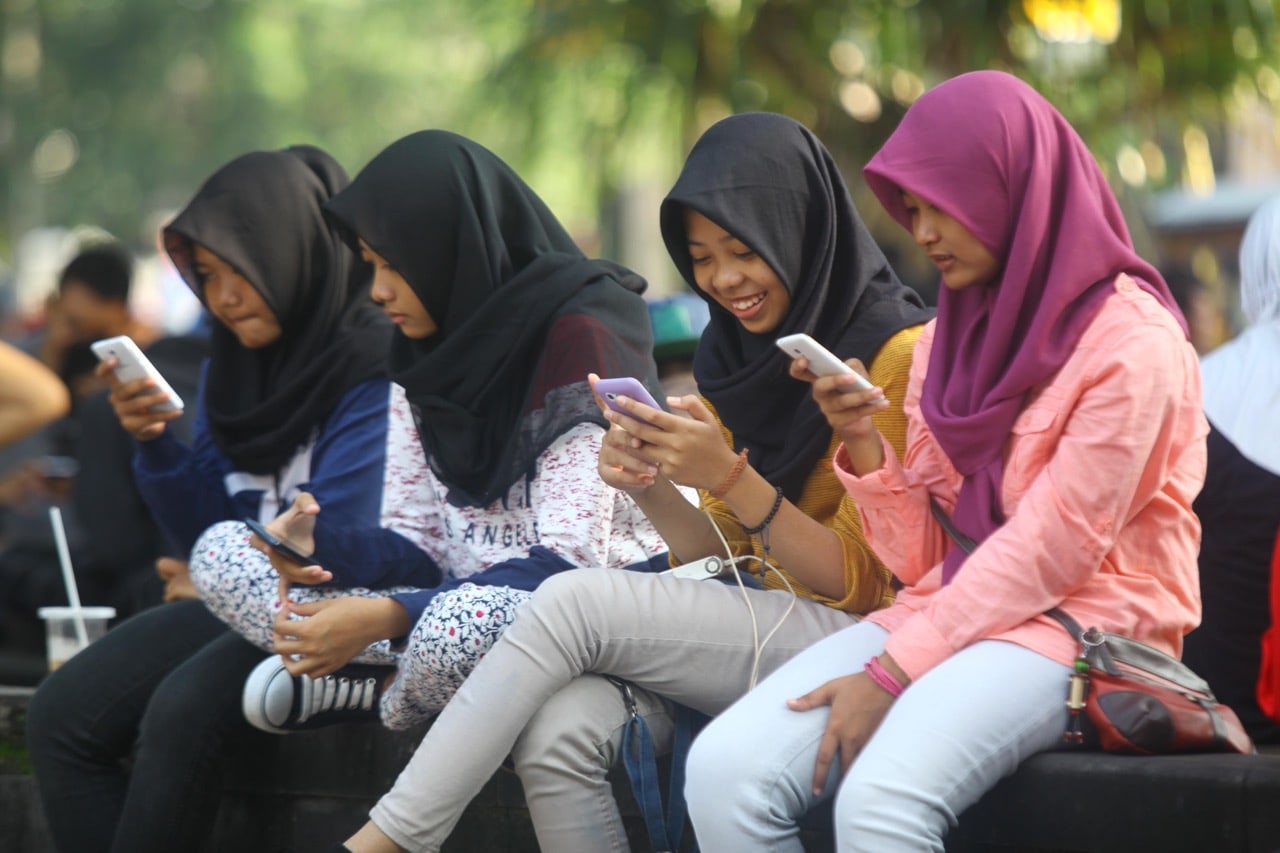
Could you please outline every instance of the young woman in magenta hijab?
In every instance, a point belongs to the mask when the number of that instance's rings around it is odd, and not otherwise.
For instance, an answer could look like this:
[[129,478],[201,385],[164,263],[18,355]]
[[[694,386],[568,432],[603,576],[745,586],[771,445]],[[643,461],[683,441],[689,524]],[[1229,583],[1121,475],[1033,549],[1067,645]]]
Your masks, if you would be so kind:
[[[1204,478],[1205,430],[1196,357],[1163,279],[1133,249],[1117,203],[1084,143],[1056,110],[1028,86],[1003,72],[976,72],[942,83],[919,99],[864,172],[878,199],[938,266],[943,280],[938,316],[917,342],[907,399],[908,449],[900,464],[866,415],[870,395],[839,378],[817,379],[797,360],[792,375],[812,382],[814,397],[843,441],[835,471],[861,510],[870,542],[903,586],[894,604],[801,653],[703,731],[690,754],[687,790],[693,823],[704,851],[801,850],[796,822],[814,803],[833,797],[837,847],[843,851],[940,850],[958,815],[1027,757],[1057,745],[1067,724],[1066,693],[1077,641],[1043,612],[1058,605],[1079,622],[1130,636],[1175,655],[1199,615],[1196,560],[1199,526],[1190,505]],[[930,511],[935,500],[978,547],[969,555],[952,543]]]

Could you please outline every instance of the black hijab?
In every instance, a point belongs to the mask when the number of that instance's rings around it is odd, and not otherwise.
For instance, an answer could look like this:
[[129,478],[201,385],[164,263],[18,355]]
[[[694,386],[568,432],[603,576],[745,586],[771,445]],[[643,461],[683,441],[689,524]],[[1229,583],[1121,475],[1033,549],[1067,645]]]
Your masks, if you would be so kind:
[[[844,182],[827,150],[807,128],[782,115],[755,113],[729,117],[709,128],[694,146],[678,180],[661,206],[661,228],[669,253],[688,285],[711,305],[711,318],[695,352],[693,369],[699,390],[714,406],[740,448],[748,448],[753,466],[793,502],[830,444],[831,431],[805,384],[789,377],[789,360],[773,343],[784,334],[807,332],[844,360],[856,356],[868,365],[885,341],[901,329],[927,321],[932,315],[915,292],[901,284],[859,217]],[[791,298],[791,308],[778,327],[765,335],[753,333],[695,284],[684,221],[686,207],[701,213],[758,253],[783,282]]]
[[455,505],[486,506],[505,495],[516,481],[533,473],[537,457],[562,434],[583,421],[606,426],[585,379],[589,371],[605,376],[635,375],[656,395],[661,393],[652,356],[652,335],[640,277],[611,262],[587,259],[538,196],[497,156],[475,142],[441,130],[414,133],[385,148],[327,208],[331,215],[383,257],[404,277],[438,326],[439,332],[421,341],[397,335],[391,346],[392,379],[404,387],[414,411],[421,441],[432,470],[449,489],[449,501]]
[[204,401],[213,440],[241,471],[270,474],[288,462],[349,389],[365,380],[386,374],[386,347],[391,328],[368,297],[369,267],[353,254],[323,217],[322,205],[349,181],[341,167],[323,151],[307,145],[279,151],[258,151],[238,157],[212,175],[163,234],[166,251],[187,284],[204,303],[203,289],[193,266],[194,244],[199,244],[229,264],[257,290],[283,329],[279,340],[261,349],[247,349],[221,322],[214,325]]

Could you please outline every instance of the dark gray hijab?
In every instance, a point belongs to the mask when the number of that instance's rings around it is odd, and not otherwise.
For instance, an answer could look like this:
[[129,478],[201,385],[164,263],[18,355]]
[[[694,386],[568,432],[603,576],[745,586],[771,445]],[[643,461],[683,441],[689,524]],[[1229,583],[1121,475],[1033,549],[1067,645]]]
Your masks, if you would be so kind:
[[[808,386],[789,377],[789,360],[773,343],[779,336],[807,332],[843,359],[857,357],[869,365],[881,346],[899,330],[928,321],[933,313],[913,290],[901,284],[858,215],[845,184],[828,151],[812,132],[787,116],[757,112],[726,118],[707,130],[691,150],[683,171],[661,207],[661,228],[670,256],[691,288],[711,305],[711,318],[695,352],[694,373],[700,391],[712,403],[739,446],[749,449],[753,466],[793,502],[831,442],[831,430],[810,395]],[[779,326],[766,335],[752,333],[697,286],[691,264],[684,219],[686,207],[698,211],[747,245],[767,262],[789,291],[792,307]]]

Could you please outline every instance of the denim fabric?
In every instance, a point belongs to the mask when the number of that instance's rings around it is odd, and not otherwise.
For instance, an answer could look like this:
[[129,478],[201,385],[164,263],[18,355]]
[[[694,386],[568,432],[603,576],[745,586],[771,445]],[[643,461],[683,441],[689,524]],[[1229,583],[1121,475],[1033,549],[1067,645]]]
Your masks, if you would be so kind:
[[795,713],[784,703],[836,678],[860,671],[863,662],[882,651],[887,632],[868,621],[829,636],[792,659],[703,730],[690,752],[686,789],[690,814],[702,850],[708,853],[735,851],[803,851],[796,822],[814,805],[833,796],[836,850],[872,853],[943,851],[944,840],[960,813],[1028,757],[1058,744],[1066,723],[1065,700],[1070,669],[1028,649],[1000,641],[981,641],[951,656],[906,688],[841,780],[836,762],[820,797],[812,793],[816,756],[829,714],[826,707]]

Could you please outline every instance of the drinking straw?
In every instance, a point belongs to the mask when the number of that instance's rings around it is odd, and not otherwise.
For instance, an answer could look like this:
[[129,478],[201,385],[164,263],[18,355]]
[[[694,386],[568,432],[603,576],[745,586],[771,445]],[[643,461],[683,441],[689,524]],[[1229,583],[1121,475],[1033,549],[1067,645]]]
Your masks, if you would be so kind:
[[84,616],[71,562],[63,520],[58,506],[49,507],[49,514],[54,534],[64,582],[69,603],[72,609],[77,638],[82,648],[88,645],[88,639]]

